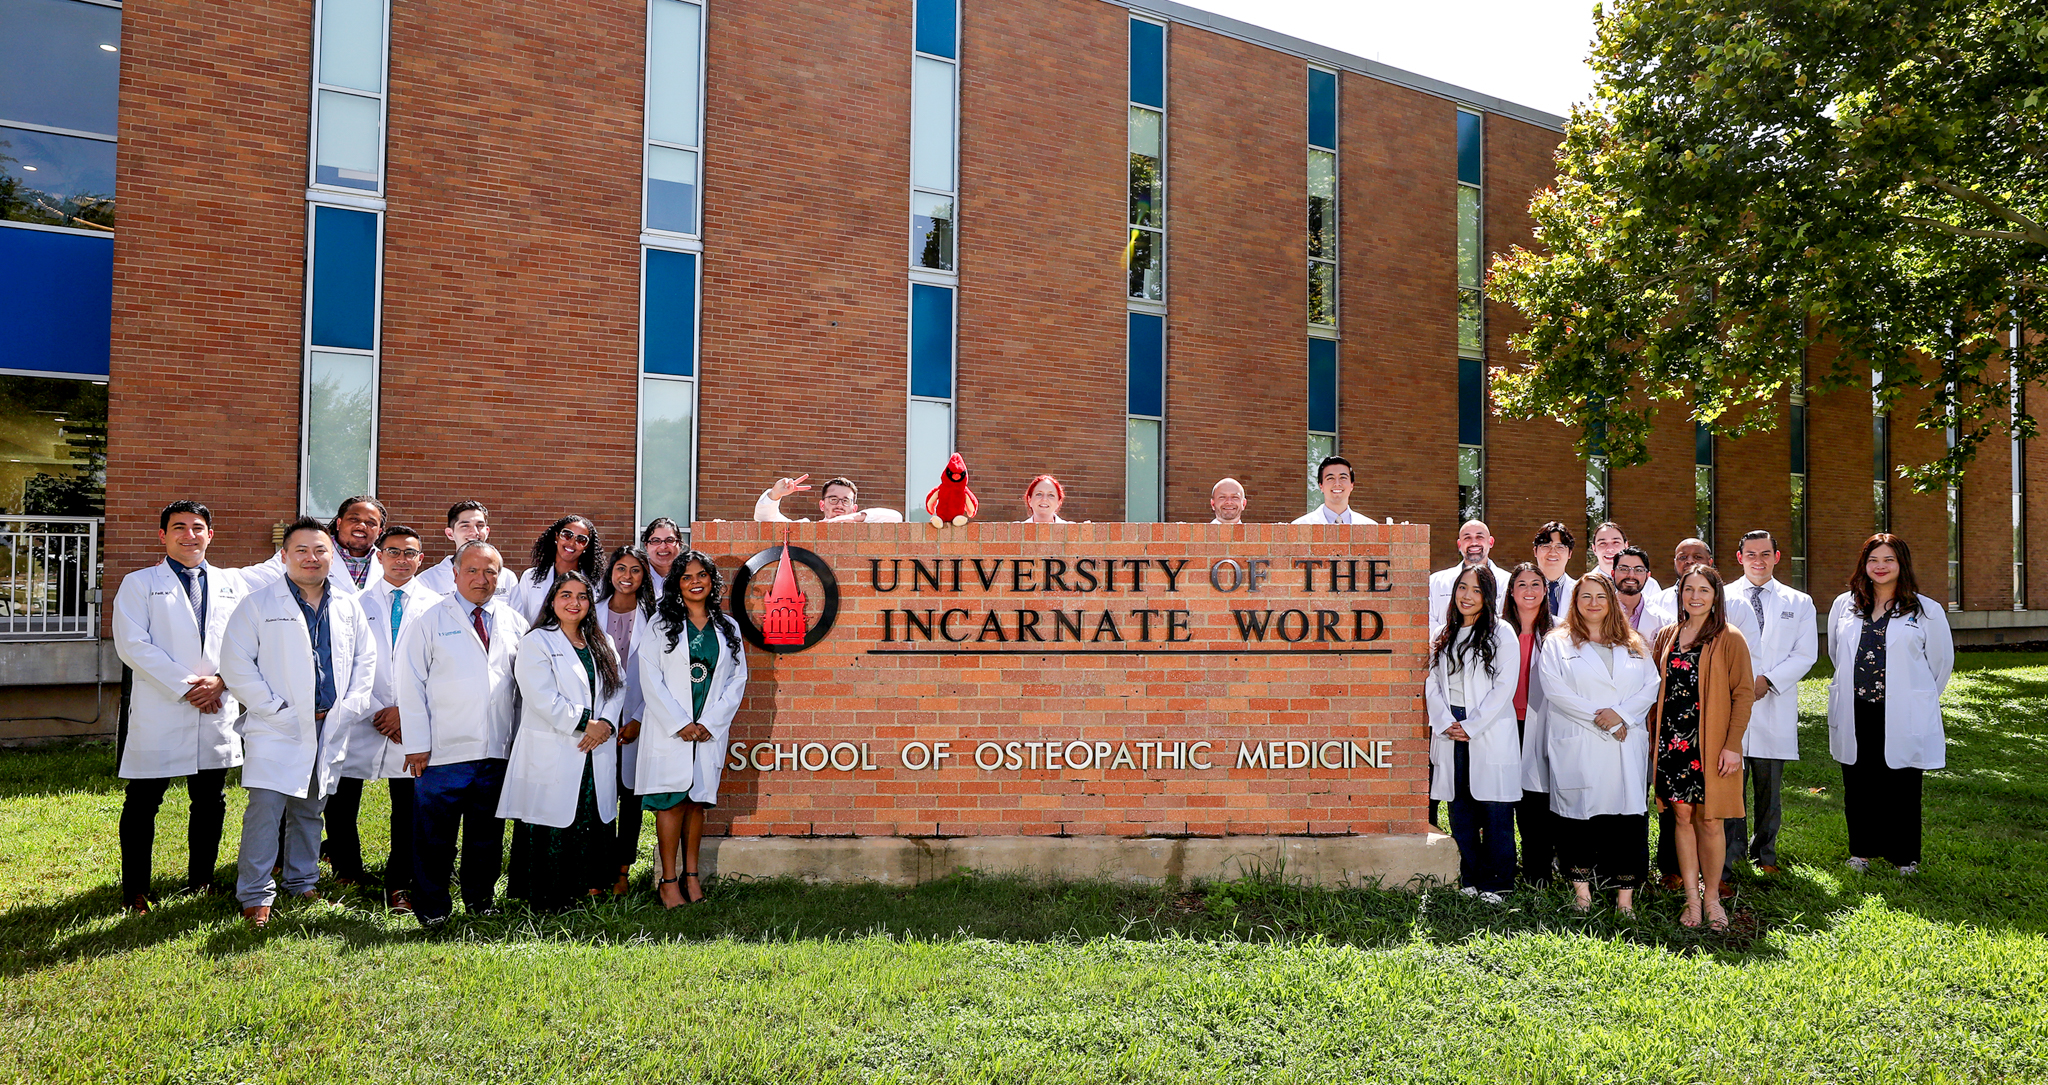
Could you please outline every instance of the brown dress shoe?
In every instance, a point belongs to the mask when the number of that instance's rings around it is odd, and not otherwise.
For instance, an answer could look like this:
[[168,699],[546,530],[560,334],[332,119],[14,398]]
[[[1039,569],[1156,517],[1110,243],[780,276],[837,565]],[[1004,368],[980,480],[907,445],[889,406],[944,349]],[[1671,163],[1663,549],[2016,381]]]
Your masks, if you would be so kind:
[[413,914],[408,892],[404,890],[391,890],[386,893],[387,908],[394,914]]
[[302,902],[308,904],[315,903],[323,899],[317,889],[310,889],[298,894],[298,899]]
[[147,894],[138,894],[125,902],[124,906],[129,912],[139,915],[148,913],[151,908],[151,903]]
[[1663,877],[1661,884],[1662,889],[1667,892],[1681,892],[1684,888],[1683,876],[1676,874],[1671,874]]
[[1756,871],[1760,874],[1767,875],[1776,875],[1782,872],[1777,865],[1765,864],[1756,867]]
[[1724,881],[1719,884],[1719,897],[1724,900],[1732,898],[1735,894],[1735,890],[1731,883]]
[[264,928],[270,920],[272,907],[265,905],[244,907],[241,914],[246,923],[253,928]]

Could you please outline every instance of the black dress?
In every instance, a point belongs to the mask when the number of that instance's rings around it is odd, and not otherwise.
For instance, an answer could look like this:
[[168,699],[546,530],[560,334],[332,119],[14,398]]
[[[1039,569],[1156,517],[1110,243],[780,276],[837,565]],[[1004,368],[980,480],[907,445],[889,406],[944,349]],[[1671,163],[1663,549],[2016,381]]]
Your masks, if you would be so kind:
[[1688,649],[1673,648],[1666,665],[1666,676],[1660,719],[1659,744],[1656,753],[1656,795],[1664,801],[1696,805],[1703,803],[1705,788],[1700,752],[1700,698],[1699,677],[1700,645],[1696,643]]

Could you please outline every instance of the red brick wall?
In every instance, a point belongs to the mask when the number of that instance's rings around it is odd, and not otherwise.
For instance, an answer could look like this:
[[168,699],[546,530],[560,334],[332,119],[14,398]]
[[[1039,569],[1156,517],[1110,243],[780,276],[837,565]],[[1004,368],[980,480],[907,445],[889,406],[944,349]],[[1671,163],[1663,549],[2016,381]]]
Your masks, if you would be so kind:
[[[1634,467],[1610,471],[1610,518],[1623,527],[1632,545],[1643,548],[1650,556],[1651,573],[1663,586],[1673,583],[1670,555],[1679,541],[1695,534],[1693,426],[1686,405],[1666,402],[1657,406],[1656,427],[1649,436],[1649,461]],[[1574,570],[1591,567],[1590,538],[1584,540]],[[1731,550],[1722,567],[1735,576]]]
[[1713,545],[1717,565],[1726,579],[1742,575],[1736,555],[1742,535],[1751,530],[1768,530],[1780,538],[1790,529],[1790,493],[1789,396],[1782,392],[1775,399],[1775,422],[1769,429],[1753,432],[1741,438],[1717,440],[1717,504]]
[[[2025,516],[2027,567],[2026,602],[2029,609],[2048,609],[2048,438],[2037,437],[2024,444],[2026,501]],[[2028,405],[2030,414],[2038,420],[2048,420],[2048,386],[2037,384],[2029,388]]]
[[[1824,394],[1809,394],[1808,435],[1808,592],[1823,610],[1845,589],[1864,542],[1874,530],[1873,469],[1873,424],[1866,376],[1860,384]],[[1832,364],[1833,348],[1815,348],[1809,357],[1809,372],[1818,376]]]
[[[821,644],[780,657],[750,650],[750,692],[730,735],[735,744],[867,743],[875,771],[727,768],[710,831],[731,834],[1178,835],[1418,832],[1427,788],[1426,729],[1420,707],[1428,535],[1423,526],[1214,528],[1203,525],[1094,525],[1063,529],[979,523],[939,538],[924,526],[796,527],[790,539],[832,563],[842,593],[836,625]],[[1132,606],[1188,610],[1188,647],[1226,649],[1206,655],[1052,655],[969,641],[1002,655],[881,657],[881,609],[957,606],[972,612],[975,629],[986,614],[1031,609],[1112,610],[1135,642]],[[1189,562],[1169,594],[1155,564],[1142,595],[1089,593],[1014,594],[1005,575],[986,593],[976,580],[973,559],[1114,556]],[[1384,655],[1317,653],[1314,637],[1281,654],[1244,654],[1230,611],[1254,598],[1259,608],[1373,609],[1385,616]],[[1115,746],[1160,740],[1214,743],[1213,768],[978,769],[972,761],[978,742],[1084,741]],[[1239,742],[1391,741],[1390,766],[1277,770],[1236,767]],[[876,593],[868,560],[939,556],[965,558],[964,593],[915,594],[907,560],[896,593]],[[694,538],[728,570],[781,539],[780,528],[729,523],[694,525]],[[1206,570],[1224,556],[1273,558],[1272,577],[1259,595],[1216,592]],[[1361,559],[1359,594],[1329,592],[1322,574],[1308,593],[1291,560],[1308,555]],[[953,758],[938,770],[904,768],[897,751],[912,742],[950,742]],[[1389,558],[1389,592],[1371,593],[1362,560]],[[773,565],[756,577],[751,595],[766,591]],[[1348,613],[1337,628],[1349,640]]]
[[[1063,514],[1070,520],[1117,521],[1123,519],[1126,319],[1126,272],[1119,266],[1127,222],[1127,11],[1091,0],[1051,0],[1041,7],[968,6],[962,13],[960,312],[956,434],[958,446],[970,465],[984,520],[1022,519],[1024,483],[1040,471],[1060,476],[1069,496]],[[1168,386],[1178,378],[1174,343],[1168,341]],[[1054,63],[1061,56],[1099,57],[1096,63]],[[1169,202],[1169,230],[1177,227],[1178,204]]]
[[225,5],[175,0],[124,12],[117,185],[121,222],[115,245],[109,422],[105,591],[110,601],[123,574],[160,556],[157,511],[171,500],[190,497],[214,509],[215,561],[231,565],[260,560],[269,553],[269,526],[296,513],[307,173],[310,5],[267,2]]
[[[2011,447],[2009,434],[2003,431],[1989,432],[1991,422],[2004,423],[2011,413],[2003,403],[1985,413],[1986,438],[1979,446],[1961,490],[1963,523],[1963,604],[1966,610],[2010,610],[2013,603],[2013,543],[2011,487]],[[2002,359],[1994,359],[1987,369],[1986,380],[2002,379],[2005,367]]]
[[[1891,458],[1895,473],[1891,487],[1891,531],[1906,541],[1913,554],[1915,575],[1922,594],[1946,602],[1952,597],[1947,575],[1948,516],[1944,492],[1939,488],[1927,493],[1916,493],[1911,484],[1896,475],[1897,466],[1929,463],[1943,454],[1946,440],[1942,428],[1922,429],[1915,424],[1930,395],[1924,394],[1900,400],[1892,412],[1890,430]],[[1965,536],[1964,562],[1969,563],[1969,539]]]

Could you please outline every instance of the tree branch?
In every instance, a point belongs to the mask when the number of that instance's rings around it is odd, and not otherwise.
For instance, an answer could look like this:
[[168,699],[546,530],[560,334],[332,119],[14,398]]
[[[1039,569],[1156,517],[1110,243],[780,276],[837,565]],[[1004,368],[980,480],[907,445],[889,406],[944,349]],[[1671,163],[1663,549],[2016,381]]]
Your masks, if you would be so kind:
[[1956,226],[1936,219],[1919,216],[1901,215],[1899,220],[1909,223],[1930,226],[1954,235],[1988,239],[2020,241],[2031,241],[2035,240],[2031,235],[2017,232],[1979,229]]
[[2048,227],[2004,205],[1991,197],[1976,190],[1929,175],[1922,175],[1915,180],[1955,197],[1978,205],[1997,217],[2021,227],[2024,234],[2023,238],[2048,247]]

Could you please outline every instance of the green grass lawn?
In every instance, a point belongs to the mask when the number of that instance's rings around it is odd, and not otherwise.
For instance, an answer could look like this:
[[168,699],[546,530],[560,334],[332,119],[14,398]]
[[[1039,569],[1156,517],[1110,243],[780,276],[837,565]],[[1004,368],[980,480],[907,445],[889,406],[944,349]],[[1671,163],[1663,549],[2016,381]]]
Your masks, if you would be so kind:
[[[962,876],[908,890],[729,881],[712,884],[707,905],[665,913],[646,892],[561,917],[464,918],[431,935],[356,896],[283,910],[267,931],[245,930],[227,898],[172,898],[143,918],[120,914],[116,889],[119,786],[108,747],[0,752],[0,1077],[24,1081],[218,1082],[837,1081],[1214,1081],[1619,1082],[2048,1081],[2048,656],[1969,654],[1948,694],[1949,769],[1928,776],[1925,873],[1848,873],[1837,767],[1826,756],[1822,682],[1802,688],[1804,761],[1788,768],[1783,876],[1739,876],[1734,930],[1720,936],[1679,927],[1676,899],[1651,897],[1636,920],[1568,913],[1565,889],[1517,892],[1499,909],[1444,891],[1304,890],[1283,879],[1151,889]],[[183,794],[175,788],[159,823],[158,888],[168,892],[183,872]],[[368,851],[382,855],[383,788],[370,789],[362,819]],[[233,789],[220,878],[230,879],[241,793]]]

